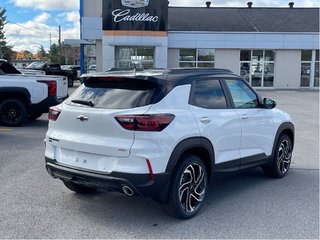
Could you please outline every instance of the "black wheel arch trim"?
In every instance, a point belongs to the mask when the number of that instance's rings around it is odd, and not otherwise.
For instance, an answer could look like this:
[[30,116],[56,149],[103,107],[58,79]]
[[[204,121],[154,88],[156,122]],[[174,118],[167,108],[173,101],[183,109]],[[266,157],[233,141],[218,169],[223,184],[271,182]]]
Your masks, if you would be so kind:
[[209,155],[210,159],[211,169],[207,169],[212,172],[213,168],[215,164],[214,153],[214,149],[211,143],[207,138],[201,137],[190,137],[192,138],[185,139],[178,143],[172,152],[171,157],[170,155],[169,161],[166,168],[166,172],[171,174],[174,170],[179,160],[183,154],[188,152],[190,150],[198,148],[202,148],[202,149],[206,150]]
[[[14,94],[14,93],[18,94],[22,94],[28,102],[26,103],[30,104],[31,100],[30,101],[31,97],[31,95],[27,88],[21,87],[0,87],[0,95],[1,93],[4,94],[8,93],[10,94]],[[6,96],[5,99],[7,99]],[[10,96],[9,98],[11,98]]]
[[279,127],[277,131],[274,139],[275,139],[273,146],[272,152],[272,156],[274,156],[275,149],[279,138],[281,134],[289,131],[290,135],[291,136],[287,136],[291,139],[292,147],[292,148],[294,147],[295,133],[295,129],[293,123],[289,122],[283,122]]

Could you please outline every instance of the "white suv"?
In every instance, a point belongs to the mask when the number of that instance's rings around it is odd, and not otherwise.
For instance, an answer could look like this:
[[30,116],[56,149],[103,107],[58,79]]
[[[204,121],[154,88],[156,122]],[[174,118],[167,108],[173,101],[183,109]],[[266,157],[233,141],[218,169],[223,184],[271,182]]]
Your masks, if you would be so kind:
[[100,74],[88,75],[85,82],[63,103],[49,110],[49,128],[46,135],[46,168],[51,176],[61,179],[67,188],[79,193],[88,193],[100,189],[119,191],[129,196],[136,195],[146,196],[165,204],[170,215],[184,219],[190,218],[197,214],[203,203],[211,175],[219,171],[233,171],[260,166],[271,176],[280,178],[287,174],[291,161],[294,139],[294,126],[289,115],[275,108],[275,102],[270,99],[263,99],[242,79],[228,70],[220,69],[173,69],[136,72],[112,72]]

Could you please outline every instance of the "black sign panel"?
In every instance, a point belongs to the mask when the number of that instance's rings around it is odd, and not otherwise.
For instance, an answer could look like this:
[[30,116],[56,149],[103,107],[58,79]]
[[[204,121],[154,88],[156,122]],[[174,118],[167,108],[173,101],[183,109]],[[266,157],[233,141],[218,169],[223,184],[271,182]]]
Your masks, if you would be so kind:
[[157,31],[167,31],[168,15],[168,0],[103,0],[103,30],[134,30]]

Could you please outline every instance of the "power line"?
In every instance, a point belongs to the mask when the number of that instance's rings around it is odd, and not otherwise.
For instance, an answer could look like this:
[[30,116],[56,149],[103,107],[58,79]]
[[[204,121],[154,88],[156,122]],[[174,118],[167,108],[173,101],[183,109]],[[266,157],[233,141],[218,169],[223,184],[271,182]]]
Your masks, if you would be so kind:
[[[42,33],[44,32],[42,31],[37,29],[26,27],[20,24],[10,21],[8,21],[8,23],[14,24],[21,27],[29,30],[36,31]],[[58,39],[59,39],[59,37],[55,35],[52,35],[54,36],[50,36]],[[52,33],[48,33],[47,35],[48,35]]]

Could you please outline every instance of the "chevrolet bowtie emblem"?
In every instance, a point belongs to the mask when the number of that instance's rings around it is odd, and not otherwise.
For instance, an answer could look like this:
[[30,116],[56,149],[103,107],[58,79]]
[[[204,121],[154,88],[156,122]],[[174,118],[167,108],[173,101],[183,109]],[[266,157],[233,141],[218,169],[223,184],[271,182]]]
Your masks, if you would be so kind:
[[81,115],[77,117],[78,120],[83,121],[87,121],[89,118],[83,115]]

